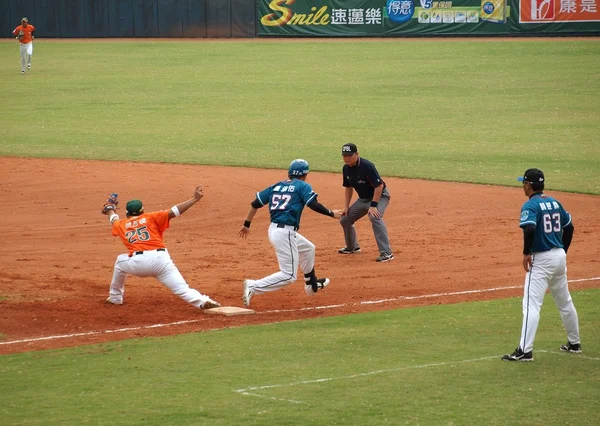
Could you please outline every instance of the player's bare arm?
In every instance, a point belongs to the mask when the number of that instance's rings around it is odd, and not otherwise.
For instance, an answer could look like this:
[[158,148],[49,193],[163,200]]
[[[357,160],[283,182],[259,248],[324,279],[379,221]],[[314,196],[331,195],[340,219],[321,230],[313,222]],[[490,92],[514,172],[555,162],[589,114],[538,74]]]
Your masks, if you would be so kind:
[[198,185],[195,190],[192,198],[172,207],[169,212],[169,219],[173,219],[175,217],[179,216],[187,211],[191,207],[203,198],[204,194],[203,193],[203,189],[202,185]]

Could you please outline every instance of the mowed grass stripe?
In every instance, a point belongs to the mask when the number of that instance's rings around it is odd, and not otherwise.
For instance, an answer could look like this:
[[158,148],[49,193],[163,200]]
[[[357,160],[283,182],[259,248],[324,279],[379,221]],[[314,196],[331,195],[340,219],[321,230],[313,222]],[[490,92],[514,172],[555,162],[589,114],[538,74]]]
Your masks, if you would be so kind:
[[307,158],[313,170],[340,172],[340,146],[347,141],[355,142],[364,156],[374,161],[383,175],[516,186],[514,177],[533,165],[546,171],[550,189],[600,194],[600,180],[598,131],[600,118],[600,40],[481,42],[458,41],[336,42],[208,42],[196,43],[164,42],[52,42],[41,39],[36,43],[32,73],[20,76],[17,47],[12,43],[0,43],[0,78],[4,84],[0,96],[0,155],[194,163],[285,169],[293,158]]
[[[500,361],[500,354],[511,352],[518,343],[521,321],[521,298],[405,309],[196,333],[169,337],[137,339],[75,348],[3,356],[0,371],[3,424],[219,424],[313,425],[332,424],[532,424],[568,424],[576,412],[578,424],[594,424],[597,417],[596,403],[598,394],[600,344],[593,338],[600,314],[596,308],[600,300],[600,289],[572,292],[580,318],[584,357],[557,351],[566,338],[559,315],[548,295],[536,339],[533,363],[511,363]],[[261,397],[247,396],[238,391],[244,389]]]

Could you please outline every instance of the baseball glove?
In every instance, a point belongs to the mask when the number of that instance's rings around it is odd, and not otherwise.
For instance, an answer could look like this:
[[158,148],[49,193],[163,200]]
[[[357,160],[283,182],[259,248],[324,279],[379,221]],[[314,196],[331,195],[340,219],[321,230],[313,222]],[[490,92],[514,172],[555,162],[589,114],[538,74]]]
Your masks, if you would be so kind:
[[108,198],[104,204],[101,211],[102,214],[108,214],[109,211],[116,211],[118,203],[119,203],[118,198],[118,194],[116,193],[112,193]]
[[20,30],[17,36],[17,39],[20,40],[24,37],[24,32],[21,30]]

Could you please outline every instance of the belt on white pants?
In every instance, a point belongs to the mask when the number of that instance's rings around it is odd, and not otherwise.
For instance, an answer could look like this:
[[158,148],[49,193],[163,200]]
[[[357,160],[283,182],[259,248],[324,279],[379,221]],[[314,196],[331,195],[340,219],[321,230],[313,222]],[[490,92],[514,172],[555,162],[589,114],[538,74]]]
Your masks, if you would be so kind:
[[158,248],[160,249],[142,251],[136,251],[130,254],[129,257],[131,257],[137,255],[141,255],[145,253],[154,251],[159,252],[163,252],[167,250],[164,248]]
[[274,225],[278,228],[280,228],[293,231],[297,231],[298,229],[298,227],[292,225],[288,225],[279,223],[273,223],[275,222],[271,223]]

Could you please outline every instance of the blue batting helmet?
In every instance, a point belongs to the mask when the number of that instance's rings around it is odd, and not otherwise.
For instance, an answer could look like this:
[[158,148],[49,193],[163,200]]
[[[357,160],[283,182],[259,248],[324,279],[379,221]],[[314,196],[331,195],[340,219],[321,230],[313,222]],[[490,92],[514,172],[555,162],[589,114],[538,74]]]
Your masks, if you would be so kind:
[[293,177],[298,177],[306,175],[309,173],[309,165],[307,161],[302,159],[295,159],[290,164],[288,172],[288,176]]

